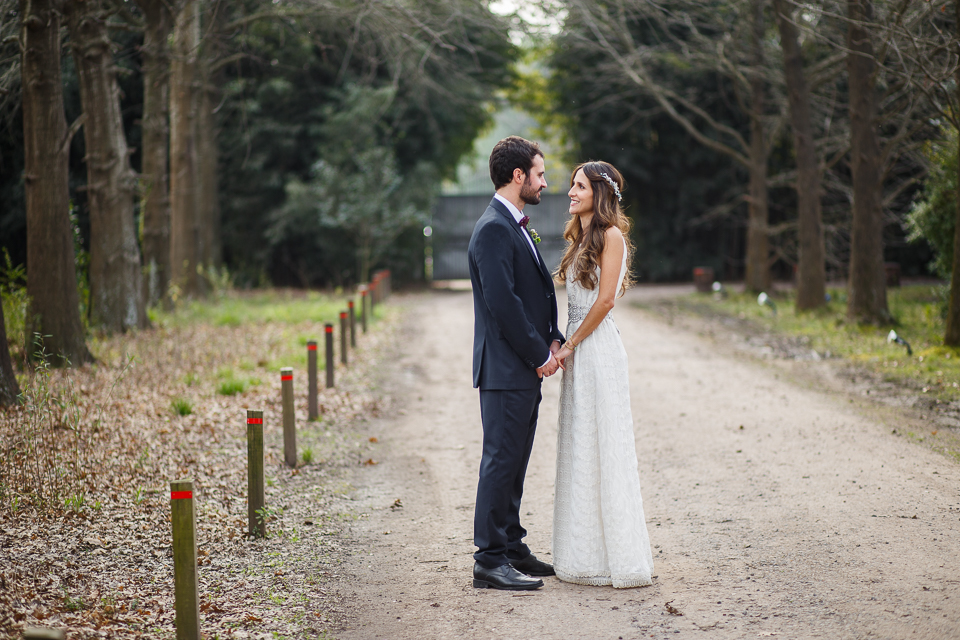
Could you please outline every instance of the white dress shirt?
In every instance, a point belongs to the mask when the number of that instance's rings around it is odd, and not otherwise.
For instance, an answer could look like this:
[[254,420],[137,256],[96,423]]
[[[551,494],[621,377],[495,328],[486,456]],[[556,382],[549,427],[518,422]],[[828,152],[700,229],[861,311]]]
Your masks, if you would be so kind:
[[[518,224],[524,215],[516,206],[498,193],[493,196],[506,206]],[[530,233],[525,229],[523,229],[523,233],[532,252],[539,265],[540,260]]]
[[[512,203],[497,192],[494,197],[506,206],[518,224],[519,224],[524,214]],[[540,263],[540,258],[530,234],[526,229],[523,229],[523,233],[532,252],[535,259]],[[549,358],[543,363],[542,367],[549,363],[552,353]]]

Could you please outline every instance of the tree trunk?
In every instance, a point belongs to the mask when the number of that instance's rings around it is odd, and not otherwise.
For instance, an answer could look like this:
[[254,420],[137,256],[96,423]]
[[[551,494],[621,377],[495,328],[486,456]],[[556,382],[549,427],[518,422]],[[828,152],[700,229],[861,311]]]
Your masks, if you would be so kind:
[[202,259],[201,228],[199,212],[198,141],[197,126],[200,98],[198,63],[200,36],[199,0],[184,0],[175,20],[173,43],[170,92],[170,164],[171,222],[170,245],[171,279],[185,297],[195,296],[201,294],[201,279],[197,271]]
[[26,218],[27,234],[27,292],[30,298],[25,349],[29,358],[36,355],[35,333],[43,336],[43,350],[53,356],[52,365],[68,364],[78,366],[93,359],[85,344],[80,314],[72,228],[69,217],[68,156],[70,137],[65,121],[60,60],[60,21],[62,6],[61,0],[21,0],[20,8],[23,24],[21,32],[22,58],[22,108],[24,133]]
[[136,176],[131,168],[120,109],[119,91],[109,35],[107,31],[105,8],[99,0],[69,0],[65,5],[73,55],[79,78],[81,101],[86,120],[84,126],[87,174],[87,191],[90,215],[90,262],[89,271],[92,325],[110,332],[146,327],[139,246],[137,242],[134,216]]
[[762,118],[764,110],[764,85],[758,71],[763,68],[762,42],[764,33],[763,0],[751,0],[752,36],[752,67],[757,70],[750,79],[751,122],[749,194],[750,192],[745,283],[747,290],[757,292],[767,289],[770,283],[768,220],[767,165],[768,154]]
[[[958,175],[953,254],[949,301],[944,338],[944,345],[955,347],[960,346],[960,163],[958,163]],[[957,31],[956,38],[958,52],[960,52],[960,0],[955,0],[956,27]],[[957,104],[960,104],[960,67],[955,72]],[[958,136],[958,145],[960,145],[960,136]]]
[[[198,157],[200,166],[199,179],[199,188],[200,216],[202,223],[202,261],[205,267],[219,268],[221,261],[220,213],[219,201],[218,158],[217,138],[219,130],[215,109],[217,93],[216,79],[204,70],[202,95],[198,121],[199,125],[198,132],[199,136]],[[208,64],[212,59],[209,54],[204,57]]]
[[10,406],[17,402],[17,398],[20,394],[19,386],[14,373],[5,328],[5,323],[3,314],[2,305],[0,305],[0,406]]
[[164,299],[170,279],[170,199],[168,165],[169,124],[168,126],[170,53],[168,40],[173,28],[173,18],[165,0],[138,0],[138,4],[145,17],[144,41],[142,49],[144,91],[142,125],[142,159],[141,238],[145,271],[146,301],[152,306]]
[[847,314],[850,319],[865,323],[886,324],[891,320],[886,300],[886,277],[883,260],[881,185],[881,153],[877,128],[877,93],[875,83],[876,63],[867,25],[873,16],[871,0],[848,0],[848,17],[847,46],[850,51],[847,58],[849,93],[851,168],[852,172],[853,204],[848,302]]
[[814,309],[825,305],[825,253],[822,223],[821,194],[821,174],[815,149],[810,112],[810,97],[805,78],[801,51],[796,26],[792,23],[787,0],[773,0],[779,28],[791,120],[796,154],[797,176],[799,260],[797,276],[797,291],[796,310]]

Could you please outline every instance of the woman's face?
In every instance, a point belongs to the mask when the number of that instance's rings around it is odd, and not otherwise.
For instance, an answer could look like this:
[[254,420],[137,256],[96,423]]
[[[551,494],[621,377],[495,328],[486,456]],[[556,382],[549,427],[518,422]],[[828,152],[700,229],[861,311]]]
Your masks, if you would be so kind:
[[567,195],[570,197],[569,214],[576,216],[581,216],[593,213],[593,191],[591,182],[585,175],[584,171],[580,168],[574,177],[573,183]]

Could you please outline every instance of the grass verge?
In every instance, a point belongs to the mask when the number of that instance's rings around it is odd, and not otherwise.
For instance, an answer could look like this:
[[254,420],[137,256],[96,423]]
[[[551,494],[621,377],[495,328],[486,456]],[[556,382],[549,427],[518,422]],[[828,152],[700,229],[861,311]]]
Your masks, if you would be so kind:
[[[893,327],[879,327],[851,322],[846,319],[846,294],[844,289],[829,289],[831,300],[823,309],[810,312],[797,312],[794,305],[794,290],[773,293],[776,314],[770,307],[758,304],[756,295],[729,291],[726,296],[695,294],[677,299],[676,303],[681,309],[701,315],[717,315],[747,323],[756,329],[797,339],[820,357],[841,357],[879,374],[887,381],[901,384],[946,403],[960,399],[960,349],[942,346],[943,327],[941,287],[927,284],[906,286],[888,289],[888,304],[895,321]],[[913,354],[908,355],[905,347],[887,340],[891,328],[911,345]]]

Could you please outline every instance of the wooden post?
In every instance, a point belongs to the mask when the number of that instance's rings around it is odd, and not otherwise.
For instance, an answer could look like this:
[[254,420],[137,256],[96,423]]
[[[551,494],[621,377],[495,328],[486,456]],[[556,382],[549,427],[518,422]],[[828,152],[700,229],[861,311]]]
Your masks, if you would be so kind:
[[329,323],[325,325],[325,360],[326,382],[326,388],[334,388],[334,371],[335,367],[333,325]]
[[352,299],[348,301],[349,324],[350,332],[350,347],[356,349],[356,315],[354,301]]
[[341,361],[344,366],[348,365],[348,334],[349,330],[348,325],[347,312],[345,311],[340,312]]
[[368,297],[369,299],[367,287],[365,286],[360,290],[361,300],[361,326],[363,334],[367,333],[368,321],[368,306],[369,308]]
[[23,640],[65,640],[66,636],[64,631],[60,629],[33,627],[25,627],[23,633]]
[[287,367],[281,369],[282,416],[284,444],[284,453],[285,463],[289,466],[295,468],[297,464],[296,429],[295,424],[293,378],[293,368]]
[[266,524],[261,515],[265,504],[264,483],[263,411],[247,410],[248,474],[248,533],[250,537],[266,537]]
[[198,584],[195,509],[193,497],[193,481],[188,479],[171,482],[171,514],[173,545],[175,605],[176,640],[200,640]]
[[318,393],[317,368],[317,341],[308,341],[307,346],[308,354],[308,420],[316,420],[318,417],[318,402],[317,397]]

